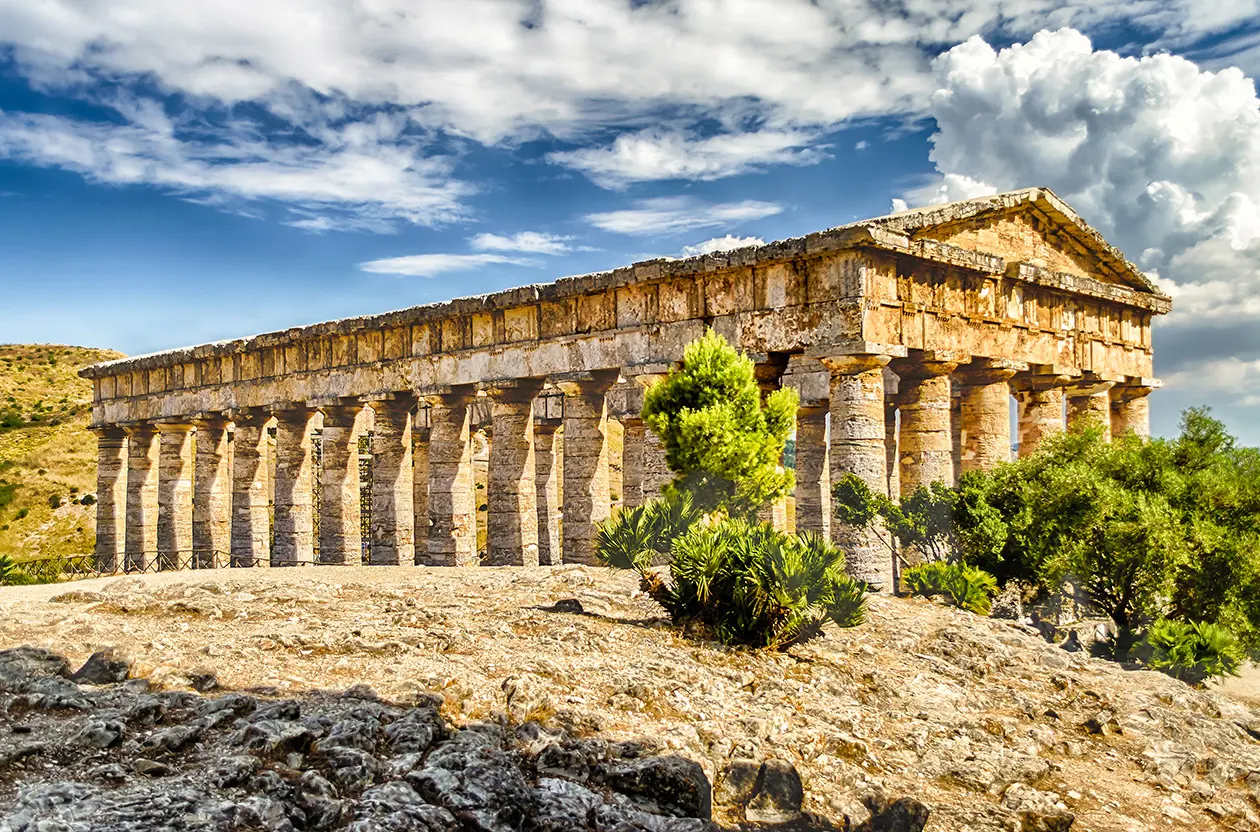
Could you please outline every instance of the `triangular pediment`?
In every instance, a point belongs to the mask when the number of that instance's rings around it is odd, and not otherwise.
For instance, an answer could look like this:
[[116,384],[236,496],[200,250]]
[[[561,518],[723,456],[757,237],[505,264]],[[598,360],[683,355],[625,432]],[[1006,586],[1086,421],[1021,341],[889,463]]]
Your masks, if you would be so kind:
[[1160,294],[1148,278],[1052,192],[1044,188],[1033,188],[906,211],[871,220],[866,223],[904,234],[912,239],[931,239],[964,249],[999,256],[1009,263],[1023,263],[1154,294]]

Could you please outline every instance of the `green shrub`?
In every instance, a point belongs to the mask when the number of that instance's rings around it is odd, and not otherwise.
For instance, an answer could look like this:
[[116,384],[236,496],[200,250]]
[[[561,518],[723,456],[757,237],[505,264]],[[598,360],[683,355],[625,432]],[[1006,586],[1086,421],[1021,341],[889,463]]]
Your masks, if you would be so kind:
[[9,585],[11,579],[17,574],[18,570],[15,562],[7,555],[0,554],[0,585]]
[[964,564],[936,561],[916,565],[906,570],[902,576],[907,590],[912,594],[928,598],[942,597],[954,606],[979,615],[989,615],[991,608],[991,602],[998,589],[995,578],[981,569]]
[[1151,666],[1169,675],[1193,685],[1202,686],[1208,679],[1226,676],[1236,676],[1243,659],[1243,651],[1236,638],[1226,628],[1206,622],[1186,622],[1161,619],[1154,623],[1146,635],[1152,650]]
[[[817,636],[828,619],[845,628],[860,624],[864,615],[864,587],[845,574],[843,552],[819,535],[797,536],[776,531],[768,524],[759,524],[740,519],[700,518],[692,503],[678,496],[668,501],[625,512],[601,528],[596,555],[608,566],[638,570],[644,590],[665,609],[674,623],[699,629],[726,644],[781,649]],[[668,579],[650,566],[656,555],[668,551]]]
[[694,500],[706,511],[720,509],[730,515],[752,516],[758,509],[786,495],[793,488],[793,474],[781,465],[786,441],[794,429],[798,397],[794,390],[783,388],[762,398],[752,361],[711,330],[685,348],[681,367],[646,392],[641,415],[646,425],[661,438],[668,466],[675,475],[674,488],[692,492]]

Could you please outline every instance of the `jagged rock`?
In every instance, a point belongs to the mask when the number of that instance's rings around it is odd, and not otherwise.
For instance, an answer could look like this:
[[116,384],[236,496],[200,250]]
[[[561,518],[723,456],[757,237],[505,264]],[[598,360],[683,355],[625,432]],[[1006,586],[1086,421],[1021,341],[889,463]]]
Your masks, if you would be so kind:
[[71,740],[75,744],[101,749],[109,748],[119,743],[126,730],[123,724],[115,720],[91,721]]
[[714,790],[714,802],[725,805],[744,805],[751,799],[758,784],[758,778],[762,768],[761,764],[751,759],[739,758],[730,761],[719,774]]
[[93,653],[77,671],[70,676],[71,680],[80,683],[103,685],[121,682],[126,680],[132,667],[132,660],[118,655],[111,648]]
[[863,802],[870,813],[870,818],[855,828],[853,832],[922,832],[930,816],[930,811],[927,806],[911,798],[889,799],[880,792],[864,797]]
[[465,824],[481,832],[511,832],[518,829],[533,808],[533,793],[515,762],[494,744],[490,738],[472,731],[461,731],[452,739],[433,750],[423,768],[408,775],[406,780],[429,802],[446,808]]
[[763,823],[786,823],[799,818],[804,798],[804,791],[800,776],[795,767],[788,762],[777,760],[768,760],[762,765],[751,800],[747,804],[745,812],[748,820]]
[[1019,783],[1010,785],[1004,792],[1002,798],[1002,805],[1011,811],[1019,823],[1018,832],[1069,832],[1075,821],[1075,817],[1059,800],[1057,795],[1041,791]]
[[679,817],[709,820],[712,815],[712,787],[702,768],[693,761],[675,757],[658,757],[634,761],[621,765],[600,767],[595,776],[602,783],[628,796],[638,805],[652,812]]

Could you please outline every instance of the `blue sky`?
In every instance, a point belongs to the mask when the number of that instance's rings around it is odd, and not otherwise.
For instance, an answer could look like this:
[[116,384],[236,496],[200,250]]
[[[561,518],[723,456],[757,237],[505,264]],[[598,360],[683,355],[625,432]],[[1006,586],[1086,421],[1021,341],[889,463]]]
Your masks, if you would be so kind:
[[1178,310],[1157,329],[1157,371],[1170,385],[1155,398],[1155,428],[1170,433],[1182,406],[1207,402],[1250,442],[1260,439],[1260,230],[1260,110],[1253,81],[1260,59],[1260,0],[1227,3],[1006,0],[950,0],[926,5],[784,0],[676,0],[669,2],[450,0],[355,2],[351,0],[33,2],[0,0],[0,341],[73,343],[138,353],[467,295],[708,247],[782,238],[889,211],[894,199],[917,205],[1036,184],[1052,186],[1174,296]]

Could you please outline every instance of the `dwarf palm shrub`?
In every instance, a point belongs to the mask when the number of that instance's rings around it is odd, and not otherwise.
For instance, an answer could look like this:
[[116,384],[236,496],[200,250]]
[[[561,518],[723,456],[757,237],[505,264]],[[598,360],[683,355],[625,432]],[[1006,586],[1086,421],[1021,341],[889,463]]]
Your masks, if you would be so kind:
[[[828,541],[816,535],[795,536],[776,531],[771,526],[738,519],[692,517],[689,527],[681,531],[656,519],[668,514],[667,508],[652,503],[641,511],[624,512],[601,528],[596,550],[600,560],[611,567],[636,569],[648,594],[667,611],[673,623],[697,627],[725,644],[780,649],[818,635],[827,620],[845,628],[860,624],[864,615],[864,587],[845,574],[843,553]],[[668,577],[650,567],[654,555],[668,552]]]
[[907,590],[912,594],[928,598],[942,597],[952,605],[976,614],[987,616],[991,610],[991,602],[998,589],[995,578],[984,570],[964,564],[935,561],[914,566],[904,572],[903,579]]
[[1209,679],[1229,675],[1237,676],[1243,656],[1243,652],[1236,638],[1225,627],[1205,622],[1186,622],[1162,619],[1154,623],[1146,636],[1153,650],[1151,666],[1169,675],[1193,685],[1200,686]]

